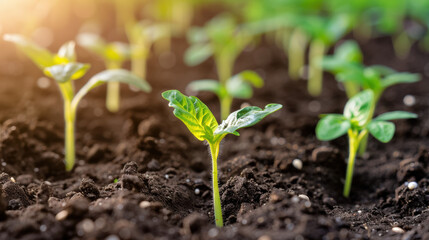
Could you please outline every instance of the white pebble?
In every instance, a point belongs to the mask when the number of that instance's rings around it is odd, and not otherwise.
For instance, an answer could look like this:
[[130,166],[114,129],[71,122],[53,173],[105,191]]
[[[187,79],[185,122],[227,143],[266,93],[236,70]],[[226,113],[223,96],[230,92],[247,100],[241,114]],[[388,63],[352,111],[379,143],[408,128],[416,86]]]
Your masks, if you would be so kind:
[[418,184],[415,182],[409,182],[408,186],[407,186],[409,190],[412,190],[418,187]]
[[292,162],[292,164],[296,169],[301,170],[303,166],[303,164],[301,160],[299,159],[294,159]]
[[37,81],[37,85],[39,88],[44,89],[48,88],[50,85],[50,80],[48,78],[44,77],[40,77]]
[[67,210],[63,210],[59,212],[55,217],[57,221],[61,221],[67,218],[68,214],[69,214]]
[[200,193],[200,189],[198,188],[197,187],[194,191],[196,195],[199,195]]
[[398,227],[393,227],[392,230],[393,232],[403,234],[401,233],[405,233],[405,232],[402,228]]
[[42,225],[41,224],[39,228],[41,232],[45,232],[47,230],[47,226],[43,224]]
[[300,197],[298,198],[308,201],[310,201],[309,197],[307,195],[301,194],[297,196]]
[[12,177],[9,179],[14,183],[16,183],[16,180]]
[[142,208],[147,208],[152,204],[148,201],[142,201],[141,203],[140,201],[139,207]]
[[403,103],[407,106],[411,106],[415,105],[416,101],[415,97],[412,95],[406,95],[403,99]]
[[363,212],[360,210],[357,211],[359,215],[360,214]]

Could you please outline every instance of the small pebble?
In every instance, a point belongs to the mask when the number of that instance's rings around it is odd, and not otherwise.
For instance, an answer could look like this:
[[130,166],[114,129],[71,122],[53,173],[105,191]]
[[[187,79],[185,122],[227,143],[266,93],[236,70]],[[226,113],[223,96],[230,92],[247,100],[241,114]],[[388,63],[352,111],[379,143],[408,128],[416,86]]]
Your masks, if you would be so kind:
[[303,166],[303,164],[301,160],[299,159],[294,159],[292,162],[292,164],[296,169],[301,170]]
[[307,195],[301,194],[297,196],[300,197],[298,198],[308,201],[310,201],[309,197]]
[[16,183],[16,180],[12,177],[9,179],[14,183]]
[[164,179],[169,179],[169,175],[167,174],[166,173],[164,177],[166,178]]
[[403,103],[407,106],[411,106],[415,105],[416,101],[415,97],[411,95],[406,95],[403,99]]
[[218,235],[219,231],[217,228],[211,228],[208,232],[208,236],[212,238],[216,237]]
[[142,201],[141,203],[140,201],[139,207],[142,208],[146,208],[150,207],[151,203],[148,201]]
[[418,187],[418,184],[415,182],[409,182],[407,186],[409,190],[412,190]]
[[49,87],[50,86],[50,82],[49,78],[43,77],[42,77],[38,79],[37,82],[37,86],[42,89],[45,89]]
[[357,211],[359,215],[360,214],[363,212],[360,210]]
[[198,188],[197,187],[194,191],[195,194],[198,195],[200,194],[200,189]]
[[268,235],[264,235],[260,237],[259,236],[258,240],[271,240],[271,237],[267,236]]
[[402,228],[398,227],[393,227],[392,230],[393,232],[403,234],[401,233],[405,233],[405,232]]
[[61,221],[67,218],[68,214],[69,214],[67,210],[63,210],[59,212],[55,217],[55,218],[57,221]]
[[47,230],[47,226],[43,224],[41,225],[40,225],[39,229],[41,232],[45,232]]

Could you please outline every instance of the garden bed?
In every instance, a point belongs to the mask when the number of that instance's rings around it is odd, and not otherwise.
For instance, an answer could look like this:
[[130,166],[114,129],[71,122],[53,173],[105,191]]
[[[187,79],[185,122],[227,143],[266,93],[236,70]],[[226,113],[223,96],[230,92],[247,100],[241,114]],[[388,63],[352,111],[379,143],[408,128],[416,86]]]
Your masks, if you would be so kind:
[[[367,155],[357,160],[350,199],[341,197],[346,165],[347,147],[346,137],[330,142],[319,142],[314,135],[319,113],[340,113],[347,99],[331,75],[326,74],[322,96],[314,99],[307,94],[305,81],[291,81],[287,76],[285,55],[277,47],[265,44],[240,56],[236,70],[253,69],[262,75],[266,83],[248,103],[260,107],[272,102],[283,104],[283,109],[268,117],[253,128],[240,130],[241,137],[229,136],[223,141],[219,162],[219,180],[225,227],[216,229],[213,220],[210,159],[206,148],[190,134],[180,121],[174,117],[165,100],[161,98],[161,92],[168,89],[185,90],[186,84],[193,80],[215,76],[212,61],[193,68],[186,67],[181,60],[186,44],[177,38],[172,46],[176,64],[171,68],[162,68],[154,57],[150,62],[148,79],[154,90],[149,94],[133,92],[123,85],[123,100],[120,112],[116,114],[109,113],[104,106],[105,87],[101,87],[90,94],[80,106],[76,126],[77,165],[72,172],[65,172],[63,162],[63,126],[61,98],[54,83],[45,88],[39,87],[37,78],[42,74],[34,66],[15,57],[2,61],[0,88],[0,162],[2,193],[0,197],[0,239],[261,239],[429,239],[429,151],[429,113],[428,54],[414,48],[407,59],[399,60],[394,56],[389,38],[376,38],[362,45],[363,52],[368,64],[383,64],[399,70],[419,73],[424,77],[421,82],[404,86],[395,86],[385,92],[376,111],[405,110],[419,114],[419,119],[396,121],[397,131],[392,142],[384,145],[371,138]],[[212,94],[200,94],[201,99],[218,115],[218,101]],[[407,94],[416,101],[413,106],[405,106],[403,100]],[[419,185],[411,191],[403,183],[415,180]],[[301,170],[292,165],[293,159],[300,159],[304,165]],[[232,109],[237,109],[245,102],[236,100]],[[83,52],[79,52],[83,63],[90,57]],[[101,70],[101,62],[95,62],[93,69]],[[6,51],[4,56],[14,56],[14,51]]]

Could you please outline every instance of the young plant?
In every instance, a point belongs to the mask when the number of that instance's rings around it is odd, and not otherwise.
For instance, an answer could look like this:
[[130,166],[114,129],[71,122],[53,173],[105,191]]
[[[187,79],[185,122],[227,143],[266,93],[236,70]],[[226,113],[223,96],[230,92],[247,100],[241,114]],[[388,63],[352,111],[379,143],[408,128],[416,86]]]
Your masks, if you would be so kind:
[[343,193],[344,197],[349,197],[352,181],[354,164],[359,145],[364,137],[369,133],[378,140],[384,143],[389,142],[393,137],[395,130],[395,125],[388,120],[416,118],[416,114],[400,111],[384,113],[373,119],[371,112],[373,108],[374,98],[375,97],[373,91],[368,89],[357,94],[346,103],[343,114],[328,114],[323,116],[316,126],[316,135],[319,140],[328,141],[335,139],[347,133],[349,142],[349,153],[346,176]]
[[[189,66],[194,66],[204,61],[211,56],[213,56],[217,67],[219,82],[221,89],[226,89],[229,81],[232,75],[234,63],[236,59],[239,55],[250,42],[253,38],[244,30],[246,29],[238,28],[235,22],[231,17],[225,16],[220,16],[213,19],[203,28],[194,28],[190,30],[188,38],[191,43],[191,47],[185,52],[185,61]],[[224,95],[220,98],[221,110],[221,119],[226,119],[230,112],[230,109],[233,97],[229,92],[226,92],[218,95]],[[258,79],[256,86],[262,85]]]
[[283,106],[279,104],[267,104],[263,110],[254,106],[246,107],[232,113],[219,125],[214,116],[207,106],[197,98],[192,96],[188,97],[176,90],[170,90],[162,93],[163,98],[169,101],[169,106],[174,108],[174,115],[182,121],[193,135],[200,141],[206,141],[209,145],[212,161],[213,195],[215,219],[216,226],[223,227],[223,220],[218,183],[217,164],[217,160],[219,153],[220,143],[227,134],[233,134],[239,137],[238,129],[251,126],[257,123],[268,115],[280,109]]
[[360,91],[360,84],[353,82],[342,78],[346,77],[348,72],[359,71],[362,65],[363,57],[359,47],[357,43],[352,40],[348,40],[343,43],[335,49],[335,53],[331,56],[324,56],[322,63],[322,67],[326,70],[334,74],[338,81],[343,83],[348,98],[352,97]]
[[[83,47],[96,54],[103,59],[105,63],[106,69],[120,69],[124,61],[128,60],[130,57],[130,46],[124,43],[118,42],[106,43],[102,38],[95,34],[89,33],[80,33],[77,38],[78,44]],[[120,102],[120,86],[118,82],[108,82],[107,87],[106,106],[108,110],[112,112],[116,112],[119,110]]]

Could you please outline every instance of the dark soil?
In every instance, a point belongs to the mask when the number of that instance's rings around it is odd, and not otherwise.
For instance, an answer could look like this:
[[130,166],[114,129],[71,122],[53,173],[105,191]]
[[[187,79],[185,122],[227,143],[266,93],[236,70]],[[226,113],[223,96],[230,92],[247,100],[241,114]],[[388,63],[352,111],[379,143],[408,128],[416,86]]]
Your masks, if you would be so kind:
[[[43,75],[28,60],[18,58],[12,46],[4,43],[0,71],[0,187],[0,239],[248,239],[326,239],[429,239],[429,66],[429,54],[421,52],[416,45],[407,59],[401,60],[395,58],[389,38],[381,37],[362,44],[366,64],[383,64],[399,70],[420,73],[423,78],[419,83],[392,87],[385,92],[377,108],[378,113],[394,110],[405,110],[419,114],[419,119],[395,121],[397,130],[393,141],[385,145],[370,138],[368,153],[357,160],[350,199],[342,198],[342,192],[348,147],[346,137],[330,142],[321,142],[316,139],[314,131],[320,113],[341,112],[346,100],[344,93],[330,75],[325,75],[324,93],[319,98],[312,98],[306,93],[306,81],[293,81],[287,78],[287,62],[281,50],[269,44],[265,44],[243,54],[237,63],[236,70],[255,69],[265,78],[266,87],[256,90],[255,96],[245,103],[260,106],[273,102],[284,104],[284,108],[252,128],[240,130],[241,137],[228,136],[223,143],[219,160],[219,175],[225,227],[220,229],[215,227],[213,219],[210,158],[205,144],[195,139],[175,116],[160,95],[163,90],[178,89],[184,92],[187,82],[202,78],[216,78],[211,60],[195,68],[186,67],[181,60],[186,44],[183,40],[175,39],[173,46],[175,65],[166,69],[159,65],[156,55],[150,60],[148,81],[154,86],[151,94],[133,92],[123,85],[121,111],[116,114],[108,113],[104,106],[105,88],[101,87],[90,93],[80,105],[76,126],[77,164],[73,172],[65,172],[63,162],[63,127],[61,97],[53,81],[48,88],[39,88],[36,80]],[[93,63],[93,69],[88,76],[102,69],[102,63],[79,48],[80,61]],[[217,99],[210,94],[199,94],[202,100],[219,116]],[[404,106],[403,99],[407,94],[416,98],[413,106]],[[294,159],[302,159],[303,167],[300,171],[291,164]],[[404,184],[415,180],[419,186],[411,191]],[[245,102],[236,100],[233,108],[237,109]],[[76,81],[78,88],[89,78]],[[393,227],[399,227],[404,233],[393,232]]]

